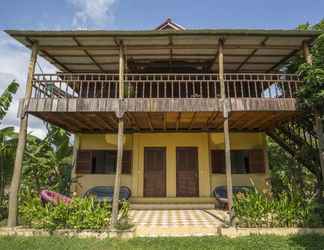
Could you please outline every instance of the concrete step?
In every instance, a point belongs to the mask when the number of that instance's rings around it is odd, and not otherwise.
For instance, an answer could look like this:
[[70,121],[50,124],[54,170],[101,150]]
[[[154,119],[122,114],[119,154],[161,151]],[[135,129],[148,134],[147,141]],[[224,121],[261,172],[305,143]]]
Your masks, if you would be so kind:
[[159,204],[155,203],[130,203],[130,209],[137,210],[184,210],[207,209],[215,209],[215,204],[213,203],[194,203],[196,204],[188,203],[163,203]]

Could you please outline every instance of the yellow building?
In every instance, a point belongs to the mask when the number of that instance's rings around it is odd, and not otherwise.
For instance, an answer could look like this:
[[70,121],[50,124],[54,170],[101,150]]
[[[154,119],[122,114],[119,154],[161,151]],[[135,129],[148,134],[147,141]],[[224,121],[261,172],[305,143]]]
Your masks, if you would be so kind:
[[[319,34],[318,32],[293,30],[226,30],[222,29],[194,30],[185,29],[169,19],[155,30],[139,31],[28,31],[10,30],[6,32],[32,50],[26,97],[21,103],[20,110],[61,127],[76,135],[75,146],[76,162],[74,172],[78,182],[73,188],[79,195],[96,186],[113,186],[117,190],[120,185],[127,186],[132,192],[131,202],[150,201],[213,201],[213,190],[217,187],[225,187],[228,195],[228,207],[232,205],[232,187],[254,185],[259,189],[265,189],[269,170],[265,135],[270,135],[282,145],[288,140],[303,141],[302,135],[280,137],[285,131],[275,134],[285,124],[293,122],[298,112],[296,105],[296,92],[303,82],[297,74],[284,74],[278,69],[292,56],[304,51],[304,57],[309,58],[309,46]],[[57,67],[59,71],[55,74],[35,74],[34,70],[38,53]],[[290,145],[283,145],[290,153],[294,153]],[[118,192],[116,192],[114,205],[118,204]],[[18,191],[19,181],[15,180],[15,187]]]
[[[121,185],[129,187],[132,193],[133,200],[139,200],[135,198],[152,197],[168,198],[175,197],[212,197],[212,191],[218,186],[226,186],[225,169],[223,165],[224,161],[213,160],[213,156],[217,157],[216,153],[224,151],[224,133],[212,133],[202,132],[200,133],[142,133],[126,134],[124,142],[124,150],[130,152],[131,158],[122,166],[126,169],[121,176]],[[75,185],[75,191],[81,195],[94,186],[113,186],[115,179],[114,169],[116,160],[117,144],[117,138],[115,134],[78,134],[76,142],[83,161],[85,161],[84,155],[88,155],[88,163],[85,169],[81,161],[75,170],[79,185]],[[234,186],[251,186],[253,182],[257,188],[262,189],[266,188],[266,181],[268,177],[268,168],[265,133],[231,133],[230,137],[232,154],[232,177]],[[186,159],[193,162],[188,169],[181,166]],[[110,156],[113,151],[115,159],[109,162],[101,156],[106,153],[106,159]],[[257,154],[261,161],[256,162],[251,153]],[[107,162],[103,169],[99,160]],[[187,182],[181,178],[187,178]],[[157,162],[158,160],[164,163]]]

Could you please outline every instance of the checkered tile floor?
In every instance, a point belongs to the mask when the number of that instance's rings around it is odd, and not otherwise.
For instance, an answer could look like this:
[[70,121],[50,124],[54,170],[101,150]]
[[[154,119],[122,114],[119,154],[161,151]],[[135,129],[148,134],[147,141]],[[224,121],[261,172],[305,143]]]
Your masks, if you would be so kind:
[[193,226],[214,227],[218,227],[222,225],[226,215],[223,211],[217,210],[130,210],[129,214],[132,221],[135,225],[140,226],[164,226],[168,227],[173,226]]

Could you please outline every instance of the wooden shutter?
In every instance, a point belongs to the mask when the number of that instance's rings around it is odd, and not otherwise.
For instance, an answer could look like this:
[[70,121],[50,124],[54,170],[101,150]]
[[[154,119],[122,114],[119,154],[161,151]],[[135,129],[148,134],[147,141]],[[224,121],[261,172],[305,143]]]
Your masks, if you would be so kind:
[[216,174],[219,173],[223,174],[224,172],[225,174],[225,151],[223,150],[213,150],[211,151],[211,155],[212,173]]
[[125,151],[123,152],[122,169],[122,174],[131,174],[132,162],[132,151]]
[[265,159],[264,150],[260,149],[255,149],[257,150],[249,150],[249,161],[250,173],[265,173]]
[[83,150],[79,150],[77,156],[76,173],[79,174],[87,174],[91,173],[92,167],[92,151]]

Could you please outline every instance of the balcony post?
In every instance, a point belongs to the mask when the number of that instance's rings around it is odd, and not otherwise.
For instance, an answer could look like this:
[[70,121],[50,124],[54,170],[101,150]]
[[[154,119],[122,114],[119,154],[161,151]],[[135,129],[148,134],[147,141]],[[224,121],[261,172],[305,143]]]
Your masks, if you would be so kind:
[[226,97],[226,92],[224,78],[224,56],[223,51],[224,43],[223,39],[219,39],[218,55],[219,67],[219,77],[221,88],[221,96],[223,103],[224,128],[224,133],[225,153],[226,175],[227,193],[228,207],[230,214],[230,221],[232,221],[233,213],[233,195],[232,186],[231,163],[230,143],[229,132],[229,109],[228,100]]
[[16,152],[16,156],[14,165],[14,169],[10,188],[9,197],[8,220],[8,227],[15,227],[17,224],[17,216],[18,194],[20,185],[20,181],[22,168],[22,164],[24,153],[26,141],[28,124],[28,114],[27,112],[29,101],[31,97],[32,93],[33,75],[35,71],[35,67],[39,48],[38,43],[32,43],[32,51],[28,71],[25,95],[23,103],[23,108],[20,115],[20,125],[18,141]]
[[[124,128],[123,112],[118,112],[117,111],[118,125],[117,150],[117,154],[116,171],[115,178],[114,191],[112,207],[112,211],[111,226],[112,228],[116,225],[118,221],[119,203],[120,181],[122,169],[123,148]],[[124,96],[124,68],[125,64],[124,59],[124,50],[123,45],[124,44],[120,43],[119,48],[119,101],[120,99],[119,106],[119,111],[121,110],[122,103]]]
[[[324,140],[323,123],[321,115],[318,113],[316,114],[315,115],[315,125],[314,127],[318,138],[319,144],[319,153],[320,163],[322,178],[322,187],[321,189],[322,193],[322,197],[324,197]],[[303,42],[303,49],[304,57],[306,62],[311,65],[313,64],[312,57],[311,53],[310,52],[309,47],[307,42]]]

